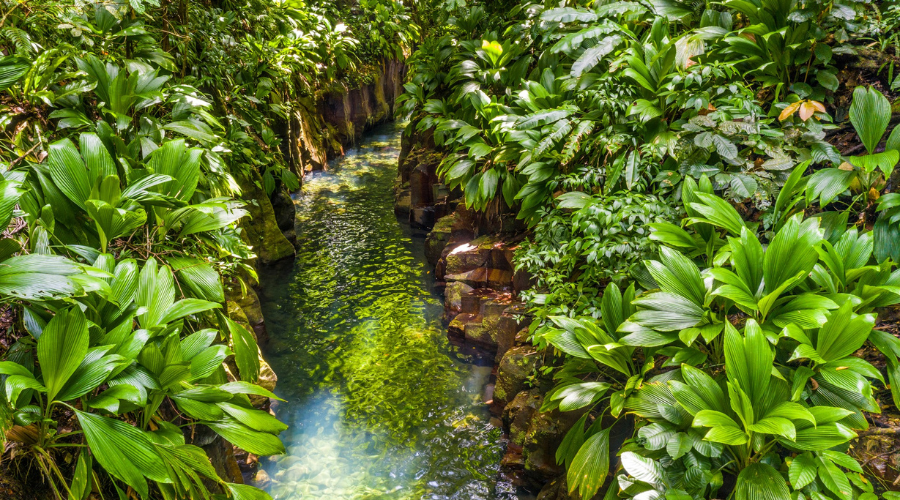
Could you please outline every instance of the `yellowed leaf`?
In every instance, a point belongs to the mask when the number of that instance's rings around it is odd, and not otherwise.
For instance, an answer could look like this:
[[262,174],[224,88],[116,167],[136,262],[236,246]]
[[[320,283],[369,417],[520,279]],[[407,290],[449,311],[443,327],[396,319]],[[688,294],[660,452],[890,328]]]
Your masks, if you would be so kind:
[[792,115],[797,111],[801,104],[801,102],[796,102],[788,106],[780,113],[779,118],[780,121],[783,121]]

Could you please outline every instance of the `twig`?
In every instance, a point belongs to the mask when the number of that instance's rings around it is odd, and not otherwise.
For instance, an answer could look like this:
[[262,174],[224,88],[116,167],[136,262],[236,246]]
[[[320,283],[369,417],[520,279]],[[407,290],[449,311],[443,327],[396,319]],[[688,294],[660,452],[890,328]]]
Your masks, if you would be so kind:
[[17,158],[10,163],[7,168],[8,170],[10,169],[33,152],[36,148],[42,144],[40,141],[22,155]]

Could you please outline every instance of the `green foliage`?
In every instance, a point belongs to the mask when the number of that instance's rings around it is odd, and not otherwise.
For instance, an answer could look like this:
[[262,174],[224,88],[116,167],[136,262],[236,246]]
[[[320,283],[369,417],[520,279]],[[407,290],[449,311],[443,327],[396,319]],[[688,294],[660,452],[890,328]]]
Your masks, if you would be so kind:
[[225,301],[224,286],[245,287],[256,278],[250,250],[237,223],[246,216],[237,179],[259,177],[267,195],[280,188],[299,189],[298,171],[281,150],[292,122],[320,94],[365,81],[384,59],[401,58],[419,35],[403,4],[389,0],[363,1],[363,16],[337,10],[330,2],[317,6],[297,2],[201,3],[141,1],[95,4],[30,1],[7,4],[0,27],[0,89],[5,93],[0,118],[7,135],[2,157],[5,166],[0,185],[0,223],[8,229],[0,243],[0,302],[21,312],[20,338],[0,364],[3,381],[0,399],[0,442],[15,441],[16,457],[30,457],[58,498],[85,498],[92,491],[119,497],[181,499],[263,499],[269,496],[253,487],[223,483],[203,450],[186,442],[184,428],[203,425],[254,455],[284,453],[278,434],[287,426],[252,405],[248,396],[276,397],[256,384],[261,366],[254,334],[217,311]]
[[[896,387],[899,348],[895,337],[873,329],[879,309],[898,302],[900,207],[889,178],[899,160],[900,132],[888,130],[893,104],[875,88],[856,88],[849,109],[835,99],[840,93],[839,60],[862,49],[861,35],[879,33],[886,48],[891,42],[894,5],[734,0],[719,4],[679,2],[573,2],[557,5],[524,4],[487,23],[487,3],[455,10],[446,37],[434,39],[413,54],[404,108],[419,131],[431,130],[445,158],[438,172],[448,184],[462,188],[467,206],[483,211],[514,210],[532,229],[516,256],[517,267],[534,275],[535,287],[524,294],[536,316],[530,334],[537,348],[552,348],[556,386],[546,395],[543,410],[587,411],[557,449],[557,461],[567,466],[569,491],[588,499],[608,483],[609,428],[602,429],[603,415],[635,414],[638,430],[620,451],[622,468],[614,476],[607,498],[753,498],[873,498],[871,484],[856,479],[861,466],[842,452],[857,429],[867,429],[865,414],[881,412],[877,397],[886,375],[853,353],[869,344],[885,358],[888,385]],[[859,138],[858,154],[843,156],[828,140],[833,116],[848,117]],[[893,63],[886,78],[895,80]]]

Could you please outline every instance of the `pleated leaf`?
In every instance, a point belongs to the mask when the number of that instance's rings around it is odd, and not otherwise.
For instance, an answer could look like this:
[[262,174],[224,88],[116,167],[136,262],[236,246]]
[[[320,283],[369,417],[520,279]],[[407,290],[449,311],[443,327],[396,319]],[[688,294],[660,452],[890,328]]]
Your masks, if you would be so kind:
[[870,154],[874,152],[886,130],[890,121],[891,111],[890,103],[883,94],[871,87],[857,87],[854,91],[849,113],[849,117],[861,140]]
[[79,365],[88,353],[89,336],[87,328],[87,321],[81,310],[76,307],[58,312],[43,330],[37,345],[37,354],[48,395],[48,399],[52,401],[77,369]]
[[817,472],[815,459],[810,453],[806,452],[794,457],[789,468],[789,479],[794,490],[799,490],[815,480]]
[[269,494],[257,488],[251,486],[231,483],[225,483],[225,485],[231,494],[233,500],[272,500]]
[[164,483],[171,482],[165,465],[148,438],[143,432],[125,422],[75,410],[76,414],[92,453],[99,464],[114,477],[124,482],[136,490],[142,497],[147,498],[150,492],[145,478]]
[[753,463],[741,471],[738,476],[734,492],[736,500],[790,500],[791,496],[787,485],[781,474],[770,465],[762,463]]
[[277,434],[287,429],[287,425],[281,422],[269,413],[264,411],[253,408],[246,408],[233,404],[225,402],[220,402],[218,406],[236,420],[253,429],[272,434]]
[[81,272],[80,268],[73,262],[63,257],[35,254],[12,257],[0,263],[0,294],[6,295],[29,300],[67,297],[76,294],[81,288],[70,278]]
[[241,325],[226,317],[225,320],[231,337],[235,356],[235,361],[238,367],[242,381],[254,382],[258,379],[260,367],[258,348],[255,336]]
[[580,448],[567,472],[567,477],[569,492],[573,493],[577,490],[581,498],[592,498],[606,481],[609,471],[609,435],[610,429],[605,429],[588,438]]
[[68,139],[62,139],[51,144],[48,160],[48,165],[51,177],[54,183],[65,196],[79,207],[85,210],[85,202],[89,198],[92,187],[91,178],[74,144]]
[[623,39],[620,35],[613,35],[604,38],[597,44],[587,49],[573,64],[571,70],[571,75],[576,78],[595,67],[604,57],[613,52]]
[[284,446],[278,437],[271,434],[257,431],[247,427],[231,417],[226,417],[225,419],[215,422],[210,422],[206,424],[217,433],[231,443],[246,451],[260,456],[282,454],[285,452]]

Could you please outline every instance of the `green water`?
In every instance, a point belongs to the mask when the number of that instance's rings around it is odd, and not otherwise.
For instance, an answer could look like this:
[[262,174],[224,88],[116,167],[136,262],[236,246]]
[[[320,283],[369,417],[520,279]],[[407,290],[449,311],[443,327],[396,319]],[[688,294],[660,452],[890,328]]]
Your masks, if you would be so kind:
[[399,222],[393,213],[393,189],[399,150],[399,127],[389,126],[376,130],[355,150],[330,165],[329,170],[307,178],[302,192],[294,196],[297,213],[298,254],[293,266],[261,272],[263,310],[270,339],[263,351],[279,377],[277,393],[288,401],[277,406],[277,416],[291,427],[282,436],[289,452],[266,467],[273,482],[269,490],[275,500],[326,499],[514,499],[509,486],[499,480],[499,463],[503,452],[499,430],[491,425],[480,395],[491,369],[469,364],[449,346],[440,319],[442,308],[440,299],[431,293],[429,269],[422,256],[423,237]]

